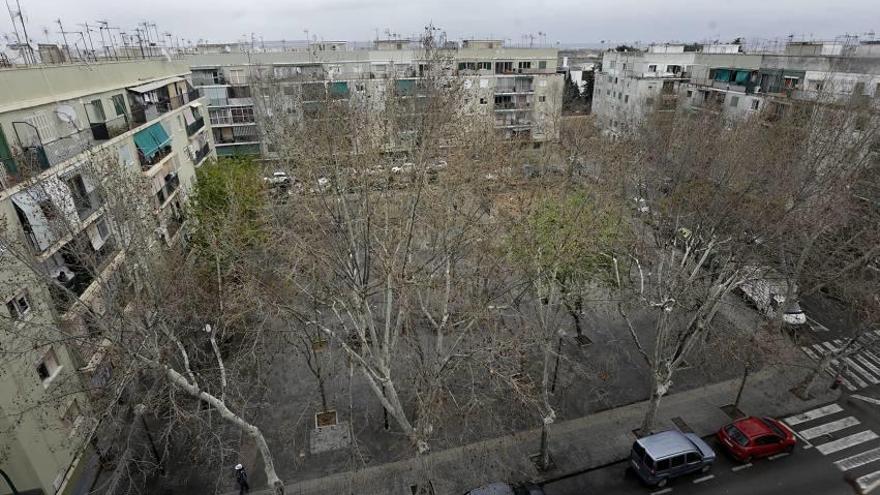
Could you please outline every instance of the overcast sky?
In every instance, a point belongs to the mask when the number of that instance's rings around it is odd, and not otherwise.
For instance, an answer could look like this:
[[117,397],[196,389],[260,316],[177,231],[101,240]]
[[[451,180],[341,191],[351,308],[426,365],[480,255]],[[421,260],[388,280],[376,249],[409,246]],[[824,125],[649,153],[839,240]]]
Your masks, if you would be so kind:
[[[764,38],[781,37],[791,33],[808,36],[829,37],[846,33],[864,33],[880,28],[880,0],[737,0],[733,1],[655,0],[330,0],[149,0],[137,2],[125,0],[20,0],[26,17],[30,38],[45,42],[44,29],[49,28],[49,40],[58,40],[56,19],[60,17],[67,31],[81,30],[80,23],[108,19],[112,25],[131,31],[138,22],[149,20],[156,23],[160,32],[169,31],[183,39],[206,39],[212,42],[235,41],[254,32],[257,38],[296,40],[305,38],[304,29],[324,40],[369,40],[387,30],[404,35],[419,32],[429,22],[445,30],[454,39],[467,36],[494,37],[521,43],[524,34],[546,32],[551,43],[558,41],[564,44],[634,41],[651,41],[731,39],[738,36]],[[0,15],[0,34],[13,32],[8,16]]]

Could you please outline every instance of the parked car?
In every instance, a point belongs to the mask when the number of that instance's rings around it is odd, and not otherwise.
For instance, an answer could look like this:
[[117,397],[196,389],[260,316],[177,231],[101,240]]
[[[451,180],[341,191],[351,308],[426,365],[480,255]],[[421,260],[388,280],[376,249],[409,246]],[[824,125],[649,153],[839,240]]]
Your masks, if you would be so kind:
[[738,460],[745,462],[749,462],[754,458],[770,456],[779,453],[792,451],[796,443],[796,439],[792,431],[779,421],[771,418],[763,417],[748,417],[736,421],[721,428],[717,433],[718,440],[731,455]]
[[485,486],[468,491],[465,495],[544,495],[543,489],[537,485],[529,484],[514,486],[501,482],[496,482]]
[[690,473],[698,471],[706,472],[710,469],[716,458],[715,453],[709,445],[694,433],[683,433],[677,430],[668,430],[638,439],[632,446],[630,460],[631,467],[644,483],[659,487],[664,487],[669,480]]

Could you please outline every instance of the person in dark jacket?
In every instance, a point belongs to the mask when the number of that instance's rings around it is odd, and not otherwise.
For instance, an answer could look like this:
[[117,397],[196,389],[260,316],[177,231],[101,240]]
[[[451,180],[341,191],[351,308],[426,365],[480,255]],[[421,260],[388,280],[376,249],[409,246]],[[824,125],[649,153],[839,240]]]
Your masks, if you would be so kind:
[[239,486],[240,490],[239,494],[243,495],[249,492],[249,488],[248,477],[246,472],[242,464],[238,464],[235,466],[236,476],[236,480]]

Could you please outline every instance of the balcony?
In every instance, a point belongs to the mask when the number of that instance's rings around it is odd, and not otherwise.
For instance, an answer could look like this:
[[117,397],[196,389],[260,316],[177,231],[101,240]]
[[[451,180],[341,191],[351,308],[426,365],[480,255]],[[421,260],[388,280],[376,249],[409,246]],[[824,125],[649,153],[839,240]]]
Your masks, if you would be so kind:
[[50,292],[55,308],[61,313],[68,311],[75,301],[87,291],[93,284],[98,275],[104,271],[119,252],[118,248],[112,237],[105,239],[99,249],[95,250],[87,232],[83,231],[75,238],[63,247],[57,255],[63,260],[61,267],[52,269],[48,275],[54,278],[55,282],[49,286]]
[[190,138],[191,137],[204,127],[204,117],[198,117],[193,123],[186,126],[187,134]]
[[81,221],[85,220],[103,206],[103,201],[97,191],[95,190],[84,194],[74,194],[73,197],[74,204],[78,215]]
[[161,147],[149,157],[139,150],[138,156],[142,171],[146,172],[150,170],[152,167],[161,162],[173,152],[170,144]]
[[131,107],[132,120],[135,125],[142,125],[157,118],[158,116],[180,107],[190,102],[197,100],[200,96],[198,91],[194,90],[189,92],[155,102],[142,104],[132,104]]
[[199,164],[210,154],[211,150],[209,144],[205,143],[202,147],[196,150],[195,155],[195,159],[194,163],[197,165]]
[[127,115],[123,114],[112,119],[109,119],[102,122],[90,123],[92,136],[95,141],[102,141],[111,139],[125,133],[133,128]]
[[526,94],[534,92],[533,82],[533,78],[529,77],[516,77],[514,78],[498,78],[494,92],[496,94]]
[[7,158],[0,158],[0,190],[9,188],[30,178],[51,167],[42,146],[26,148],[23,153]]

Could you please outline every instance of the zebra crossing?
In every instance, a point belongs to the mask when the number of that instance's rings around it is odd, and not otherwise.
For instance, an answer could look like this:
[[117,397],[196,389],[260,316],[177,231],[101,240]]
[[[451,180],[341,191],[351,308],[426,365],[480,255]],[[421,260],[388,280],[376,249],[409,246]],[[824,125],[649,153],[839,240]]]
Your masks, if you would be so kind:
[[[864,333],[852,347],[857,351],[841,358],[833,359],[826,372],[834,376],[839,369],[843,369],[842,384],[848,391],[854,391],[874,385],[880,384],[880,330]],[[824,357],[839,350],[847,342],[843,339],[836,339],[815,344],[801,346],[802,351],[811,359],[818,362]]]
[[860,494],[867,494],[880,487],[880,435],[868,428],[858,419],[838,404],[834,403],[782,419],[804,443],[804,448],[814,448],[823,455],[832,458],[833,464],[847,475]]

